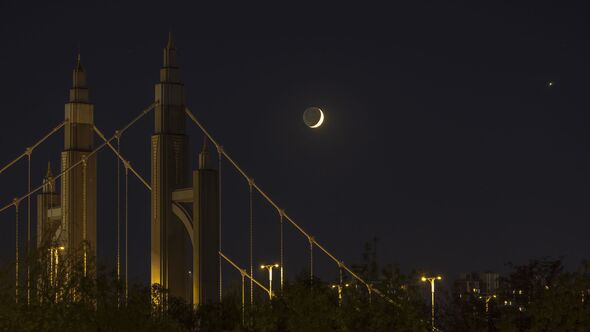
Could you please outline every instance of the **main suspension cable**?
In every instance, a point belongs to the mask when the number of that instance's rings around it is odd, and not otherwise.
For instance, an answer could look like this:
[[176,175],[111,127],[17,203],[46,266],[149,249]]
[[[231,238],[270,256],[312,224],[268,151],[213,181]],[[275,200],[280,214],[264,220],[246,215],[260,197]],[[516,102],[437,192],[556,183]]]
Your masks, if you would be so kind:
[[[26,156],[28,160],[27,192],[31,192],[31,158],[33,150],[62,128],[67,122],[63,121],[30,147],[27,147],[23,153],[0,169],[0,174],[8,169]],[[27,198],[27,237],[26,254],[29,255],[31,246],[31,200],[29,195]],[[26,274],[27,282],[26,286],[27,296],[27,304],[31,303],[30,302],[30,265],[27,261],[26,268]],[[3,210],[10,207],[9,203]]]
[[[152,191],[151,187],[148,183],[131,164],[128,160],[124,158],[120,151],[120,146],[118,145],[116,149],[98,128],[95,125],[94,130],[105,143],[123,165],[125,173],[125,195],[124,199],[125,203],[125,221],[124,219],[125,237],[124,241],[125,245],[124,252],[125,269],[125,304],[128,300],[128,292],[129,288],[128,283],[128,216],[129,212],[128,193],[129,192],[128,185],[128,179],[129,171],[131,171],[136,178],[149,190]],[[114,135],[119,141],[122,134],[122,132],[116,131]],[[120,211],[118,215],[120,216]]]
[[[343,264],[343,269],[359,282],[391,304],[396,304],[395,302],[382,292],[372,286],[347,266]],[[185,112],[191,120],[207,137],[214,145],[219,146],[220,145],[207,130],[197,119],[193,113],[187,108],[185,108]],[[221,150],[222,154],[230,163],[246,180],[250,179],[246,172],[233,160],[225,150]],[[274,207],[279,210],[281,209],[279,205],[272,200],[259,186],[254,183],[251,186]],[[285,212],[284,218],[304,236],[309,239],[312,236],[309,234],[289,216]],[[332,254],[314,239],[314,245],[330,258],[337,263],[342,262]]]
[[[145,187],[151,190],[151,187],[145,179],[139,174],[135,168],[131,166],[130,162],[121,155],[117,150],[110,142],[112,139],[107,140],[103,133],[95,126],[94,131],[96,132],[106,145],[117,157],[123,164],[123,166],[130,169],[132,173],[136,176],[138,180],[140,180]],[[114,137],[122,137],[122,131],[115,131]]]
[[219,255],[231,265],[235,268],[242,273],[244,273],[244,276],[248,278],[255,285],[256,285],[267,293],[269,292],[269,289],[267,288],[261,283],[253,277],[254,276],[250,274],[245,270],[247,269],[243,269],[221,252],[219,252]]
[[243,269],[226,256],[220,251],[219,256],[226,260],[229,263],[236,269],[240,272],[242,281],[242,286],[241,290],[242,296],[242,325],[246,324],[245,323],[245,305],[244,301],[245,295],[244,288],[244,277],[250,278],[251,288],[254,283],[255,284],[262,289],[267,293],[270,291],[252,276],[254,275],[248,273],[245,269]]
[[[158,104],[154,103],[144,110],[122,129],[118,133],[122,134],[140,119],[150,111]],[[108,146],[112,147],[111,141],[115,139],[115,134],[113,136],[98,146],[93,150],[86,155],[87,158],[90,158],[104,148],[108,143]],[[56,180],[60,178],[82,163],[82,160],[79,160],[55,176],[54,179]],[[43,189],[43,183],[32,190],[20,197],[15,199],[19,202],[32,195],[42,189]],[[14,205],[14,201],[1,207],[0,212],[2,212]],[[139,174],[135,175],[151,190],[150,186],[143,179]]]
[[2,173],[12,166],[17,162],[23,158],[28,155],[37,147],[59,130],[68,122],[66,121],[62,121],[59,125],[55,127],[47,134],[30,147],[26,148],[24,152],[16,158],[10,162],[0,169],[0,174]]

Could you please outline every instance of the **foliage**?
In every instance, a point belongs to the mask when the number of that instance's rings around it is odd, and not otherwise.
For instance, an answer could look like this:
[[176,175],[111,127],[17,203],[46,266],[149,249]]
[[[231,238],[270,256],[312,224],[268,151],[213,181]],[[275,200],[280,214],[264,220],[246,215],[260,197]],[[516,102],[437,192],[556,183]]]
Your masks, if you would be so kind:
[[[29,305],[21,287],[19,302],[15,304],[14,281],[14,270],[6,266],[0,273],[0,330],[15,331],[270,331],[430,331],[430,307],[417,273],[402,274],[396,266],[390,265],[380,268],[376,261],[376,241],[367,245],[362,264],[354,266],[355,272],[386,296],[387,300],[373,292],[369,294],[367,286],[351,277],[335,284],[309,277],[309,273],[303,273],[293,281],[285,283],[283,291],[276,290],[276,296],[270,301],[263,292],[255,293],[254,305],[250,306],[248,295],[242,300],[241,283],[225,289],[223,303],[203,305],[196,308],[180,299],[170,296],[166,290],[158,285],[151,287],[132,285],[125,301],[123,284],[111,273],[83,269],[82,249],[67,255],[59,253],[59,265],[52,261],[56,247],[46,247],[38,250],[27,259],[33,280]],[[497,296],[491,303],[487,314],[483,301],[477,298],[459,299],[445,293],[443,288],[439,293],[437,327],[445,331],[502,331],[513,332],[568,331],[590,331],[590,263],[584,262],[577,271],[566,272],[561,261],[534,260],[524,265],[510,265],[512,272],[502,280]],[[339,301],[337,285],[342,285],[342,301]]]
[[561,260],[531,260],[528,264],[520,265],[508,264],[512,271],[507,277],[502,279],[496,299],[490,303],[489,313],[485,314],[485,307],[482,300],[474,299],[464,300],[453,298],[451,307],[445,308],[445,322],[446,330],[453,331],[491,331],[514,332],[529,332],[554,331],[575,332],[590,331],[590,266],[589,262],[583,262],[578,270],[571,272],[566,272]]
[[59,263],[50,269],[52,256],[45,253],[57,250],[49,246],[38,250],[28,261],[31,270],[32,280],[39,280],[32,286],[30,303],[26,305],[26,297],[21,292],[18,305],[15,301],[13,284],[14,270],[7,268],[0,276],[0,314],[0,330],[13,331],[333,331],[428,331],[428,325],[422,319],[424,306],[415,287],[407,286],[408,280],[417,280],[412,276],[402,275],[398,269],[390,266],[377,273],[375,262],[369,262],[371,269],[364,265],[358,267],[372,272],[376,279],[372,285],[394,300],[395,305],[385,301],[375,294],[369,296],[366,287],[352,280],[346,281],[351,286],[343,288],[343,302],[339,305],[338,292],[328,284],[316,278],[310,281],[309,274],[303,274],[292,282],[285,284],[283,292],[277,291],[277,296],[271,301],[261,293],[256,293],[255,306],[250,306],[248,297],[242,313],[241,287],[231,287],[224,292],[224,301],[220,304],[203,305],[196,309],[182,300],[169,296],[167,290],[155,284],[152,288],[135,285],[128,290],[128,301],[124,300],[124,287],[114,274],[101,271],[84,271],[81,250],[68,255],[59,253]]

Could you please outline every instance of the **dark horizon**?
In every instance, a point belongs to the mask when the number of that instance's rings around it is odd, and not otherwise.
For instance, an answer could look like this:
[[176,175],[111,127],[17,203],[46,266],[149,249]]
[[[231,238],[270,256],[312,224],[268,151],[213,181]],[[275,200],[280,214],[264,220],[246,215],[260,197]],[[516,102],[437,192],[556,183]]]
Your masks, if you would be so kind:
[[[173,32],[188,106],[255,181],[324,246],[349,265],[360,261],[364,243],[377,236],[380,263],[398,263],[403,270],[420,269],[452,278],[462,272],[491,270],[504,273],[506,262],[526,263],[529,259],[564,256],[567,267],[574,268],[588,255],[590,180],[587,130],[589,52],[587,33],[590,29],[580,8],[538,2],[534,7],[435,5],[402,5],[381,10],[354,12],[352,8],[315,8],[287,14],[248,8],[240,15],[226,15],[223,9],[174,5],[164,9],[154,2],[139,7],[127,4],[62,5],[5,1],[0,10],[11,15],[0,21],[0,36],[6,49],[0,55],[4,65],[0,105],[5,114],[0,141],[3,166],[63,119],[63,110],[78,49],[86,72],[97,125],[108,137],[151,103],[169,29]],[[247,267],[247,185],[225,164],[223,171],[224,247],[230,256]],[[115,259],[114,158],[105,149],[99,156],[98,261],[112,267]],[[143,281],[149,280],[149,195],[136,180],[131,180],[130,277]],[[277,227],[279,215],[259,198],[255,203],[255,266],[278,259]],[[123,152],[144,177],[149,178],[149,138],[153,129],[153,116],[138,123],[123,140]],[[286,262],[290,277],[307,267],[307,241],[287,226]],[[0,206],[26,192],[26,163],[0,175]],[[49,159],[56,171],[62,143],[61,135],[51,139],[34,154],[33,186],[40,183]],[[0,215],[7,228],[0,234],[2,263],[14,259],[14,217],[12,209]],[[315,131],[306,127],[301,119],[303,111],[313,105],[325,110],[326,124]],[[314,252],[318,276],[327,281],[337,277],[337,267]],[[203,136],[187,122],[193,168]],[[21,240],[26,236],[25,221],[21,218]]]

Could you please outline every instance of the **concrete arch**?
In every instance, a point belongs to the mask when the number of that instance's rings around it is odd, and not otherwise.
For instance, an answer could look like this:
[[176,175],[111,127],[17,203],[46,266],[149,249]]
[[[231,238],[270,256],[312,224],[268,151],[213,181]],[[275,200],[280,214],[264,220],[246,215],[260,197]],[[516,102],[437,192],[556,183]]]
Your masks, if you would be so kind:
[[178,203],[174,202],[172,202],[172,211],[182,222],[190,238],[191,243],[194,249],[195,242],[194,244],[194,241],[193,234],[192,219],[190,215],[183,206]]

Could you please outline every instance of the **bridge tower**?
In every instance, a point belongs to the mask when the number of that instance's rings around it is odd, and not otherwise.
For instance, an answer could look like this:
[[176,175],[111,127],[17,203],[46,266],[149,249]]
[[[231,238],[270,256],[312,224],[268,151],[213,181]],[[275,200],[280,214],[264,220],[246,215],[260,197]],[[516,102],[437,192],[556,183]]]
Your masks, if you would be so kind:
[[154,133],[151,140],[151,284],[159,284],[168,289],[170,295],[183,298],[190,302],[191,296],[191,276],[189,272],[191,268],[190,243],[182,222],[172,211],[172,191],[188,186],[189,170],[187,152],[188,138],[185,134],[186,121],[184,87],[180,80],[179,70],[176,60],[176,52],[171,35],[163,53],[163,66],[160,70],[160,80],[155,86],[155,124]]
[[176,61],[176,51],[170,35],[164,51],[164,64],[160,72],[160,82],[155,85],[155,99],[158,103],[155,108],[155,131],[152,137],[151,160],[151,284],[159,284],[168,289],[170,295],[183,298],[194,305],[217,302],[219,298],[219,202],[218,171],[211,166],[206,140],[199,155],[198,168],[191,173],[188,162],[188,139],[185,134],[186,116],[185,109],[184,88],[179,77],[179,71]]
[[193,215],[193,303],[213,303],[218,301],[220,294],[220,277],[218,268],[220,263],[219,248],[219,192],[218,171],[211,164],[206,137],[202,149],[199,155],[198,168],[193,173],[192,201]]
[[60,195],[56,191],[55,179],[54,179],[50,163],[48,163],[48,169],[45,177],[43,180],[42,192],[37,195],[37,247],[42,248],[46,246],[55,247],[58,245],[55,234],[61,223],[61,213],[59,208],[60,204]]
[[61,167],[62,171],[79,162],[82,162],[61,177],[61,223],[59,239],[59,245],[64,247],[67,254],[76,254],[84,266],[84,273],[88,267],[92,272],[94,268],[89,266],[96,256],[96,249],[97,239],[96,235],[97,223],[96,213],[97,199],[97,185],[96,176],[97,164],[96,155],[87,157],[94,148],[94,105],[89,102],[89,95],[86,83],[86,74],[78,56],[77,62],[73,72],[73,84],[69,94],[69,102],[65,104],[64,150],[61,154]]

